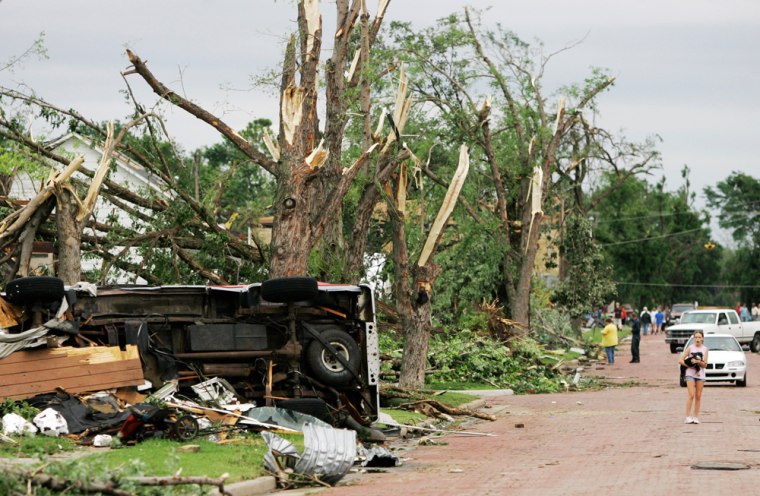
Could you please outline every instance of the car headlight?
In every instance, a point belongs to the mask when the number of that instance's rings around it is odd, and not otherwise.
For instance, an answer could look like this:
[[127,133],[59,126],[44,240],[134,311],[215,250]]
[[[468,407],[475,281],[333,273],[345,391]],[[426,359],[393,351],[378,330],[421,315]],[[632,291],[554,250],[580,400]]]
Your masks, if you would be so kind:
[[745,365],[746,364],[742,361],[730,361],[732,362],[728,362],[727,365],[729,367],[740,367]]

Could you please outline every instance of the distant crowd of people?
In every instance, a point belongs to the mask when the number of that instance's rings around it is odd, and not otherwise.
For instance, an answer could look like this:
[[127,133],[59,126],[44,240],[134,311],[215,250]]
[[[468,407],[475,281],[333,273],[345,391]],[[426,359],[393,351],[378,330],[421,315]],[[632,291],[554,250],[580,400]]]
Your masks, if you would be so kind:
[[[596,308],[592,313],[587,316],[586,323],[586,327],[605,327],[605,316],[609,316],[617,327],[619,329],[626,325],[631,325],[635,315],[640,322],[642,331],[644,335],[653,334],[655,335],[664,332],[664,326],[671,318],[670,308],[662,305],[653,306],[651,311],[646,305],[639,313],[638,309],[628,310],[623,306],[616,302],[613,309],[609,314],[601,307]],[[760,313],[760,307],[756,310]]]
[[[615,349],[618,344],[618,330],[624,326],[631,326],[631,358],[630,363],[639,363],[639,344],[642,335],[657,335],[665,332],[665,328],[671,321],[671,311],[669,307],[661,305],[652,306],[651,310],[645,305],[641,311],[633,308],[629,309],[618,303],[605,308],[599,307],[586,316],[586,327],[593,328],[602,328],[602,337],[601,346],[604,348],[608,364],[615,365]],[[760,303],[751,304],[737,303],[735,310],[742,321],[760,321]],[[687,420],[697,416],[691,417],[687,415]]]
[[760,303],[756,303],[748,306],[746,303],[737,303],[735,309],[737,313],[742,321],[760,321]]

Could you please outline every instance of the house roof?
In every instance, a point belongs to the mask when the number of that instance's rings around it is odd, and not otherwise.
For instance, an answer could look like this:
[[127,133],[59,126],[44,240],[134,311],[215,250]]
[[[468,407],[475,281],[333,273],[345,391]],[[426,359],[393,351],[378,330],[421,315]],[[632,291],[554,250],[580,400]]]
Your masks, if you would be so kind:
[[[116,166],[121,172],[133,179],[136,186],[149,188],[157,192],[162,192],[161,186],[162,182],[160,178],[138,163],[129,158],[128,156],[118,151],[114,151],[113,156]],[[46,148],[53,150],[62,148],[70,152],[75,152],[79,145],[86,147],[95,152],[98,156],[102,156],[104,150],[102,145],[91,138],[80,135],[77,133],[71,132],[50,141],[45,144]]]

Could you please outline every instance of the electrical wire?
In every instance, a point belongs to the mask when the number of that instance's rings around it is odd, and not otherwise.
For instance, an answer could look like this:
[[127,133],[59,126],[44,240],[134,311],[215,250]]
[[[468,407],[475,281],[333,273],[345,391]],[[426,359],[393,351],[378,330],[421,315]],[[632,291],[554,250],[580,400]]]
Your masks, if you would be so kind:
[[649,237],[630,240],[606,243],[600,243],[599,246],[611,246],[634,243],[652,240],[678,236],[704,230],[701,228],[696,228],[694,229],[656,236]]
[[760,285],[747,285],[725,284],[684,284],[662,283],[629,282],[619,281],[614,281],[614,284],[618,285],[641,286],[666,287],[682,287],[705,288],[732,289],[753,289],[760,288]]

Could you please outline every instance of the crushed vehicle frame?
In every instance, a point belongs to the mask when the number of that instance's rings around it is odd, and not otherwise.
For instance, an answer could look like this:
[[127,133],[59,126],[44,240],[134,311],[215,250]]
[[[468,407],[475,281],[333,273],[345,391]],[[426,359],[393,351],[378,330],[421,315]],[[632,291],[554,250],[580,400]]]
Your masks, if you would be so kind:
[[[310,277],[285,277],[248,285],[220,286],[96,286],[84,283],[63,289],[63,302],[66,306],[64,333],[70,336],[63,346],[138,346],[145,376],[156,389],[171,380],[178,379],[182,389],[212,377],[224,377],[240,397],[260,405],[289,407],[331,422],[366,426],[376,419],[379,408],[379,374],[380,364],[373,289],[367,285],[343,285],[320,283]],[[23,324],[10,332],[24,332],[58,312],[55,301],[60,289],[57,279],[28,277],[12,281],[6,288],[5,299],[25,309]]]

